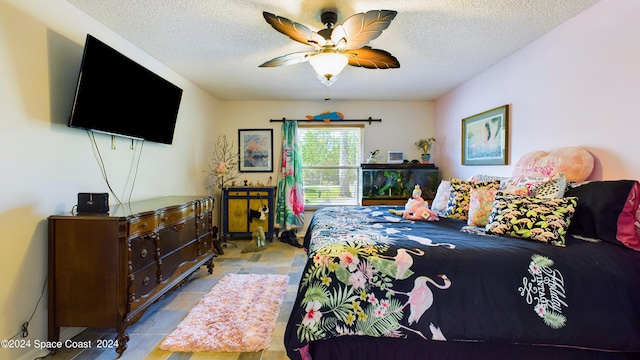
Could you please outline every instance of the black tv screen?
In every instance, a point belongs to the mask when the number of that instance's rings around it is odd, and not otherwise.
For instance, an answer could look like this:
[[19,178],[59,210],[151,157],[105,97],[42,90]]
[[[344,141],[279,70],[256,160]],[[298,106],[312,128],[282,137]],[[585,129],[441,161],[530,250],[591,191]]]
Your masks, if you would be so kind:
[[182,89],[159,76],[92,36],[87,35],[73,106],[68,126],[115,135],[167,144],[172,144],[177,115],[182,95]]

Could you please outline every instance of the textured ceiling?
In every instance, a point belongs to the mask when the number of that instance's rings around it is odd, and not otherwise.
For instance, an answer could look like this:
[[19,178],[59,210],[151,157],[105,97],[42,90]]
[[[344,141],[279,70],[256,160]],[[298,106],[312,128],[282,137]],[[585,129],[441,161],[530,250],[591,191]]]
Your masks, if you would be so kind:
[[398,69],[374,70],[348,66],[328,91],[332,100],[414,100],[435,99],[518,50],[597,2],[596,0],[343,0],[66,0],[217,98],[225,100],[320,100],[327,96],[327,88],[318,81],[310,65],[306,63],[274,68],[259,68],[259,64],[278,56],[312,48],[296,42],[272,28],[263,18],[262,11],[267,11],[305,25],[313,30],[323,29],[319,15],[326,9],[337,10],[339,24],[352,14],[377,9],[397,10],[398,14],[381,36],[368,44],[374,48],[386,50],[396,57],[402,66]]

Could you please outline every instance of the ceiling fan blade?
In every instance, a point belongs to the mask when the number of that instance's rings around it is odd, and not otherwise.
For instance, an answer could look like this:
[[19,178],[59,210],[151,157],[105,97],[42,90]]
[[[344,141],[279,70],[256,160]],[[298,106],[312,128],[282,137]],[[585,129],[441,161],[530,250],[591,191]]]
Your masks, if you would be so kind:
[[332,32],[331,39],[338,48],[350,50],[360,48],[372,40],[380,36],[381,32],[388,27],[397,14],[397,12],[392,10],[372,10],[365,13],[360,13],[353,15],[344,21],[344,23],[335,27]]
[[308,61],[310,57],[316,54],[315,52],[297,52],[277,57],[262,64],[258,67],[274,67],[292,65]]
[[283,34],[288,36],[292,39],[301,43],[318,47],[324,46],[326,40],[320,35],[301,24],[292,21],[286,18],[275,15],[267,12],[263,12],[263,15],[266,21],[275,29]]
[[370,47],[366,46],[359,49],[344,51],[343,54],[347,54],[349,59],[348,65],[374,69],[380,69],[399,68],[400,64],[396,58],[388,52],[380,49],[373,49]]

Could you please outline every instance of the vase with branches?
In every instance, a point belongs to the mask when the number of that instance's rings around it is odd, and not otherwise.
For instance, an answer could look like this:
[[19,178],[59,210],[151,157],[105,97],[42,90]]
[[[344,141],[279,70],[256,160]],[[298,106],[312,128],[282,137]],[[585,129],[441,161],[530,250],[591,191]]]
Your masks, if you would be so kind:
[[[233,150],[233,142],[229,142],[224,134],[217,138],[209,157],[208,169],[204,172],[208,174],[208,179],[206,187],[213,195],[218,190],[222,195],[222,189],[231,184],[240,176],[238,169],[238,153]],[[218,254],[224,254],[222,247],[218,239],[214,239],[213,244]],[[222,211],[220,211],[220,224],[222,224]]]
[[432,145],[437,141],[434,137],[429,137],[431,138],[426,138],[420,139],[414,143],[417,148],[422,151],[422,156],[421,154],[422,162],[425,163],[429,163],[430,157],[430,149]]
[[214,188],[221,190],[239,177],[238,168],[238,154],[233,151],[233,142],[228,142],[226,135],[218,136],[218,138],[210,155],[209,168],[206,172],[213,180],[207,185],[207,189],[210,190]]

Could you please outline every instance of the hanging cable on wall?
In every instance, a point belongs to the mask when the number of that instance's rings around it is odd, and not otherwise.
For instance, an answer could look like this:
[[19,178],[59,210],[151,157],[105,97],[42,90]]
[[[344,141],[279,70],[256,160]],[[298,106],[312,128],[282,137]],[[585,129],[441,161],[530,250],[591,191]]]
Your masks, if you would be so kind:
[[[141,157],[144,144],[144,140],[140,140],[140,141],[135,142],[140,144],[140,148],[138,154],[137,153],[137,158],[133,180],[130,191],[128,199],[128,202],[131,202],[131,199],[135,185],[138,173],[140,162]],[[133,167],[134,160],[136,157],[135,151],[134,150],[134,155],[132,159],[132,165]]]
[[[86,131],[89,137],[94,151],[94,156],[97,156],[98,164],[100,168],[102,176],[111,193],[119,204],[122,203],[112,188],[108,178],[106,167],[95,138],[95,133],[91,131]],[[112,147],[114,146],[112,138]]]
[[[132,139],[131,146],[130,148],[133,154],[128,176],[125,184],[123,194],[126,194],[126,189],[131,179],[131,187],[126,201],[131,202],[132,195],[135,187],[144,145],[144,140],[140,140]],[[106,166],[96,140],[94,132],[87,131],[92,144],[93,149],[103,178],[108,187],[110,192],[116,200],[118,204],[122,204],[122,202],[113,189],[110,183],[107,172]],[[113,137],[111,140],[111,145],[112,149],[116,149]]]

